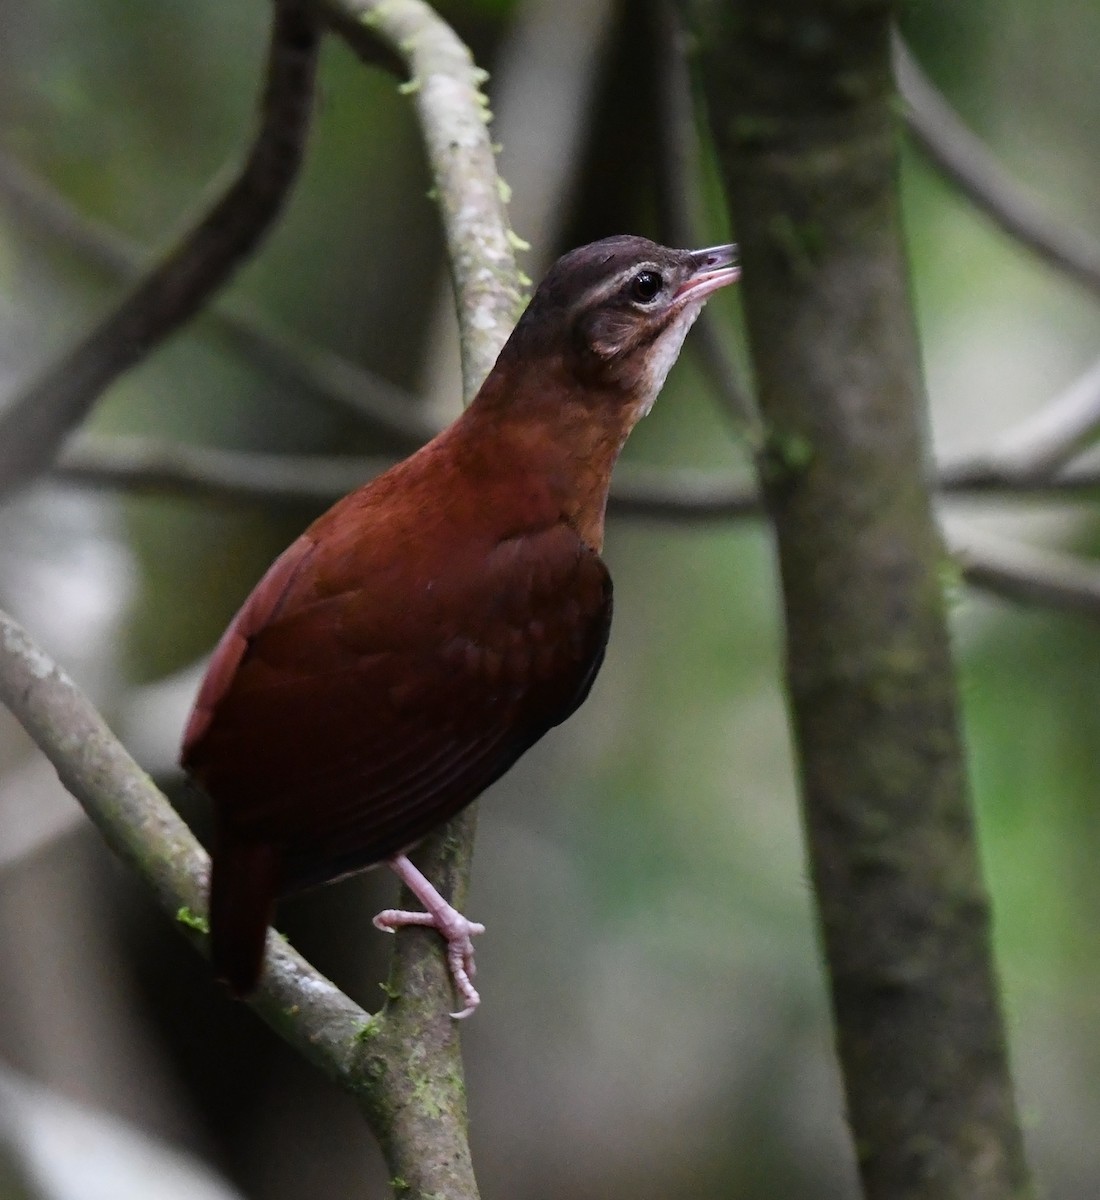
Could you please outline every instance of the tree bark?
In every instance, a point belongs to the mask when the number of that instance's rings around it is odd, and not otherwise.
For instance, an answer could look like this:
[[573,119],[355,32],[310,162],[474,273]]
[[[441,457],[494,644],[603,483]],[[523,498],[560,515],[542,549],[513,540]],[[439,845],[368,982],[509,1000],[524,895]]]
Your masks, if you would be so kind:
[[976,848],[941,582],[946,555],[933,519],[925,473],[925,406],[900,226],[889,32],[895,6],[879,0],[782,0],[759,6],[716,0],[685,0],[698,42],[702,81],[744,265],[743,299],[765,433],[758,466],[777,545],[786,617],[787,684],[799,762],[805,823],[850,1121],[865,1194],[871,1200],[1003,1200],[1029,1193],[990,944],[990,915]]

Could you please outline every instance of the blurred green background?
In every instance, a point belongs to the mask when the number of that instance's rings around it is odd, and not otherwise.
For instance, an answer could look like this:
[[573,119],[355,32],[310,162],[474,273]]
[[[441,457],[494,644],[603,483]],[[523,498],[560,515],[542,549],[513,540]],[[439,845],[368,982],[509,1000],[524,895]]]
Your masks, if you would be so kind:
[[[485,1198],[854,1197],[856,1177],[845,1132],[804,865],[780,678],[780,628],[769,536],[758,523],[681,526],[616,519],[606,549],[616,583],[616,623],[606,666],[586,707],[540,745],[484,800],[469,913],[490,927],[478,948],[484,1006],[465,1029],[474,1155]],[[111,859],[11,720],[0,717],[0,1198],[246,1195],[257,1200],[384,1195],[384,1168],[351,1102],[315,1075],[211,982],[208,972]],[[1100,1189],[1100,872],[1100,631],[1083,619],[1015,609],[964,591],[952,609],[967,727],[1022,1109],[1043,1193],[1082,1200]],[[151,249],[166,245],[238,157],[251,128],[270,10],[261,0],[157,4],[118,0],[0,2],[0,154],[46,181],[78,210]],[[316,514],[308,509],[117,496],[42,482],[0,515],[0,599],[68,666],[201,832],[205,811],[176,778],[171,760],[200,660],[270,559]],[[459,379],[438,224],[409,100],[328,38],[311,152],[284,221],[231,289],[276,322],[418,394],[431,415],[455,411]],[[594,0],[455,0],[440,6],[487,68],[514,228],[534,244],[523,265],[535,277],[560,250],[624,230],[664,239],[659,76],[663,36],[646,5]],[[902,178],[937,453],[945,459],[975,450],[1062,389],[1093,360],[1100,337],[1098,307],[994,231],[904,146]],[[926,68],[1015,174],[1068,218],[1093,228],[1100,175],[1100,9],[1090,0],[921,0],[905,6],[905,30]],[[241,357],[201,318],[110,391],[96,410],[93,428],[253,450],[387,452],[387,442]],[[0,398],[30,379],[120,296],[120,286],[0,194]],[[386,945],[369,920],[395,888],[376,872],[284,905],[281,927],[365,1007],[376,1007]],[[634,463],[716,468],[747,479],[747,457],[689,342],[661,401],[626,450]],[[1086,552],[1100,539],[1100,525],[1087,507],[997,507],[952,505],[947,520]],[[712,193],[704,241],[721,241],[729,227]],[[715,302],[733,337],[736,300]]]

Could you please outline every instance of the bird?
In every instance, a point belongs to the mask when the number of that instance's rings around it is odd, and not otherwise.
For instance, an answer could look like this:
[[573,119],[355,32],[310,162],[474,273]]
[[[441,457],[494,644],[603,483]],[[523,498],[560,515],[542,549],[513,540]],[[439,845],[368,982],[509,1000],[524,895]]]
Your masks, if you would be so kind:
[[611,472],[631,429],[649,411],[708,295],[740,277],[735,244],[692,251],[667,248],[642,237],[620,234],[574,249],[556,261],[540,283],[472,402],[449,426],[415,453],[335,503],[277,558],[241,607],[216,646],[185,727],[180,764],[212,801],[214,823],[208,915],[214,971],[238,998],[253,993],[261,977],[266,933],[279,898],[387,862],[425,909],[379,912],[374,924],[390,932],[408,924],[434,927],[444,937],[461,1019],[478,1007],[472,937],[485,929],[453,908],[407,857],[420,840],[479,796],[543,736],[582,705],[603,662],[612,616],[612,582],[601,554]]

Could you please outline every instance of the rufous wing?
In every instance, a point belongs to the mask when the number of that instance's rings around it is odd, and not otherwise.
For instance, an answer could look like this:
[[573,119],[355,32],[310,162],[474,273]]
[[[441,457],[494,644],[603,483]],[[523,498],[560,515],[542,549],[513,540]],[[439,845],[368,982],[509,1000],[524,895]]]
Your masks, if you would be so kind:
[[[551,727],[566,718],[585,697],[602,659],[611,616],[611,584],[601,559],[563,524],[452,552],[437,574],[413,583],[391,578],[383,588],[369,574],[336,588],[325,574],[324,544],[311,552],[309,543],[275,564],[221,643],[193,716],[185,763],[209,791],[217,806],[219,842],[215,849],[214,895],[227,899],[212,912],[213,939],[229,946],[236,961],[259,964],[269,906],[257,905],[246,881],[238,902],[228,875],[242,863],[261,876],[267,847],[278,853],[277,891],[286,892],[326,881],[405,850],[484,791]],[[245,977],[250,969],[221,965],[223,975]]]
[[259,582],[226,629],[215,648],[185,727],[180,756],[182,765],[189,770],[194,751],[207,731],[215,709],[230,688],[253,637],[276,618],[295,578],[314,553],[315,544],[309,537],[302,535],[278,557]]

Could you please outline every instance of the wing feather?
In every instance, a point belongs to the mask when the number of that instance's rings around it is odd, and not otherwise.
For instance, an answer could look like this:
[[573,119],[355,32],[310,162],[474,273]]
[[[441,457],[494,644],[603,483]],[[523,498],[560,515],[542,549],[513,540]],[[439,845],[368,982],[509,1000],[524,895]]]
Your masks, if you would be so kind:
[[186,725],[182,743],[181,762],[187,767],[194,748],[202,739],[209,726],[214,711],[231,686],[252,637],[275,618],[297,575],[308,563],[316,548],[311,540],[304,536],[298,539],[275,560],[226,629],[216,646]]
[[428,588],[373,589],[361,578],[342,590],[316,587],[309,543],[278,560],[222,640],[189,726],[185,762],[216,799],[221,818],[242,837],[280,845],[284,858],[283,891],[323,881],[405,849],[481,793],[548,729],[564,720],[584,698],[601,663],[611,616],[611,584],[602,561],[565,525],[505,538],[480,557],[477,570],[459,560],[451,576],[433,577]]

